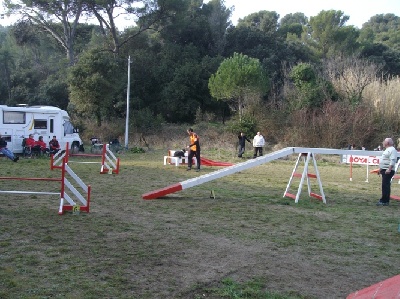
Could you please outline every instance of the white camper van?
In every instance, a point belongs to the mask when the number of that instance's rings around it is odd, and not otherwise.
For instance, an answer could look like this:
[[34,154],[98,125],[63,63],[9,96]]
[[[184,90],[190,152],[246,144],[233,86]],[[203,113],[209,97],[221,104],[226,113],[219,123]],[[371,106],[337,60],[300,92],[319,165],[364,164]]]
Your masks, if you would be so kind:
[[61,149],[65,148],[67,141],[71,148],[79,148],[82,144],[81,139],[71,123],[67,112],[56,107],[48,106],[9,107],[5,105],[0,105],[0,132],[7,142],[7,146],[9,150],[15,153],[23,153],[22,141],[30,135],[28,134],[33,134],[36,141],[38,140],[39,136],[43,136],[43,141],[48,145],[53,136],[56,136],[60,144]]

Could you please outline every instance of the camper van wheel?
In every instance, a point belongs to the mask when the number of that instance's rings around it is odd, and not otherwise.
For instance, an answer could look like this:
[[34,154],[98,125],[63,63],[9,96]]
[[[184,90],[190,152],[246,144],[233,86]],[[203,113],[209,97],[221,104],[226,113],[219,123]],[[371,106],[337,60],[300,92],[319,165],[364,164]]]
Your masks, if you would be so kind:
[[79,143],[75,141],[74,141],[71,146],[71,152],[75,154],[79,152]]

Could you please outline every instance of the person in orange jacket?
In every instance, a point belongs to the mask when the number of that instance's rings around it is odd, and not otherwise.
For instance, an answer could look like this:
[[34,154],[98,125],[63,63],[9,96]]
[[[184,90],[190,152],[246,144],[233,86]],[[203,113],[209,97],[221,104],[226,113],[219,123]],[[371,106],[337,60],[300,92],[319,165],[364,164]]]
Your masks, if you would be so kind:
[[188,156],[188,166],[187,171],[191,170],[193,157],[195,156],[197,161],[197,172],[200,171],[200,147],[199,136],[195,133],[194,133],[192,128],[189,128],[187,132],[188,132],[190,141],[190,145],[188,147],[189,151]]

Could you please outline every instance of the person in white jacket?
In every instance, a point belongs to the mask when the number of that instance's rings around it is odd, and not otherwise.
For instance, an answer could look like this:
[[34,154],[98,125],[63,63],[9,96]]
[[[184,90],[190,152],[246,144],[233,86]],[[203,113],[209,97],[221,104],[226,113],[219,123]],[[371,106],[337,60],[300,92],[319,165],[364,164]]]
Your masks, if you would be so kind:
[[380,172],[379,172],[382,177],[382,196],[376,205],[379,206],[387,206],[389,205],[391,190],[391,184],[392,178],[395,173],[395,166],[397,158],[397,151],[394,146],[394,142],[392,138],[386,138],[383,142],[383,146],[385,149],[382,154],[379,165]]
[[256,134],[253,140],[253,144],[254,152],[253,158],[255,158],[257,157],[257,153],[259,153],[259,156],[262,156],[263,154],[263,148],[265,144],[265,142],[264,138],[259,131],[258,133],[257,131],[257,136]]

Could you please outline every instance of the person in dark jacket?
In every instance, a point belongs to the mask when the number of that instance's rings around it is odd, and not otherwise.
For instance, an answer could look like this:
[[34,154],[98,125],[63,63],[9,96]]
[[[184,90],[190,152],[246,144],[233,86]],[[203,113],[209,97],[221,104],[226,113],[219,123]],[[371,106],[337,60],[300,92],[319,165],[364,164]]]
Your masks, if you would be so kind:
[[19,157],[15,156],[14,155],[7,147],[7,143],[5,139],[0,135],[0,153],[4,154],[7,157],[15,162],[17,162],[19,159]]
[[58,141],[56,137],[57,136],[53,136],[53,138],[54,139],[50,140],[49,145],[50,149],[50,153],[53,154],[57,153],[60,149],[60,146]]
[[245,151],[245,143],[247,140],[250,144],[251,142],[243,132],[240,132],[238,136],[239,144],[238,153],[238,157],[240,157],[241,158]]

